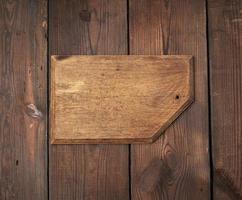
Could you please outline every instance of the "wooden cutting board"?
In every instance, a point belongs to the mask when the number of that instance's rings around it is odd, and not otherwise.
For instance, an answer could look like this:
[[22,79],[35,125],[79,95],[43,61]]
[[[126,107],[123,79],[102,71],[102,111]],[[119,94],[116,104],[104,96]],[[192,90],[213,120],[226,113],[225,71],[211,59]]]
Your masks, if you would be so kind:
[[159,137],[163,131],[192,103],[194,95],[192,56],[51,56],[51,63],[51,140],[52,144],[116,143],[131,143],[152,142]]

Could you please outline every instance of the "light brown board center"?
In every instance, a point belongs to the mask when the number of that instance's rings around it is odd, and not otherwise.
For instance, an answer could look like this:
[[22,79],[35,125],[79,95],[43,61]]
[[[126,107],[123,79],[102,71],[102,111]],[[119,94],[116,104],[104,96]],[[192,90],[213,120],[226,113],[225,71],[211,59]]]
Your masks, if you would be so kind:
[[152,142],[163,132],[181,112],[190,105],[193,99],[193,72],[191,56],[52,56],[51,61],[51,140],[53,144],[70,143],[121,143]]

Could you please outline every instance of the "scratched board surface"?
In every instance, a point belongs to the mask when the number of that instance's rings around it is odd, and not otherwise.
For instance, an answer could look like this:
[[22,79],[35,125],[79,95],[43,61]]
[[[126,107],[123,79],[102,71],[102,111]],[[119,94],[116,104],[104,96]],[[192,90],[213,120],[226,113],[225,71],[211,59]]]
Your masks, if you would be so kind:
[[[0,200],[45,200],[49,199],[58,200],[150,200],[170,199],[179,200],[208,199],[225,200],[242,199],[241,147],[242,113],[242,73],[241,58],[242,4],[241,0],[156,0],[152,1],[148,0],[42,0],[36,1],[18,0],[3,0],[0,4]],[[50,145],[50,134],[47,128],[52,124],[48,119],[49,84],[51,80],[51,69],[47,58],[54,54],[65,55],[172,55],[194,55],[195,101],[167,130],[154,144],[124,145]]]

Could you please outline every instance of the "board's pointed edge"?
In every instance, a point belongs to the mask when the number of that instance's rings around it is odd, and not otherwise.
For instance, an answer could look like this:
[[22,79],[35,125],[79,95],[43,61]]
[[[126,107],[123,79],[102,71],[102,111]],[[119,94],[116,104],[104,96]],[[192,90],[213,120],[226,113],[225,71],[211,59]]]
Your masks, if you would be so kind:
[[161,135],[165,133],[166,129],[175,122],[176,119],[185,111],[186,111],[195,100],[195,88],[194,63],[194,57],[190,55],[187,55],[187,63],[189,67],[189,96],[185,102],[180,108],[158,131],[152,136],[148,139],[148,143],[154,143]]
[[[124,139],[126,138],[118,139],[61,139],[55,138],[55,136],[52,130],[53,130],[53,123],[51,126],[51,132],[50,130],[51,136],[50,143],[54,145],[61,144],[74,144],[72,145],[79,144],[137,144],[154,143],[166,130],[184,111],[186,111],[195,100],[195,95],[194,64],[194,57],[190,55],[185,55],[183,56],[187,59],[186,61],[189,67],[189,95],[187,99],[179,109],[177,112],[175,112],[173,116],[167,120],[167,121],[159,130],[155,132],[155,134],[149,137],[145,138],[130,138]],[[67,58],[68,56],[62,56],[60,57],[65,57],[60,59],[58,58],[61,56],[53,55],[52,54],[51,59],[51,60],[53,68],[51,68],[51,73],[53,73],[55,68],[54,63]],[[53,93],[54,87],[53,89],[52,87],[54,82],[54,78],[52,78],[51,87]],[[54,117],[51,113],[50,115],[50,119],[53,119]],[[54,101],[52,105],[52,107],[51,111],[54,107]],[[52,93],[51,93],[52,96],[54,94]]]
[[181,111],[173,115],[169,120],[169,122],[168,122],[161,127],[159,131],[155,132],[157,133],[153,135],[153,136],[148,139],[147,138],[148,143],[152,143],[156,141],[166,130],[166,129],[170,127],[169,126],[173,124],[178,117],[185,111],[187,110],[194,101],[194,98],[189,98],[186,102],[181,108]]

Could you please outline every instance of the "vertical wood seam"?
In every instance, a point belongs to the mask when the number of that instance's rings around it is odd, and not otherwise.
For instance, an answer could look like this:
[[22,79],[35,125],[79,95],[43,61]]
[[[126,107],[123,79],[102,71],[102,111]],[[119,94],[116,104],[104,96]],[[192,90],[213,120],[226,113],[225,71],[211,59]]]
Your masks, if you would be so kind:
[[206,36],[207,46],[206,44],[207,52],[207,80],[208,102],[208,140],[209,153],[210,171],[210,199],[213,200],[213,163],[212,146],[212,129],[211,122],[212,124],[211,117],[211,93],[210,80],[211,76],[210,71],[210,61],[209,40],[209,26],[208,5],[208,0],[205,0],[206,16]]

